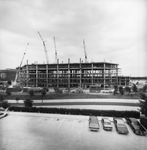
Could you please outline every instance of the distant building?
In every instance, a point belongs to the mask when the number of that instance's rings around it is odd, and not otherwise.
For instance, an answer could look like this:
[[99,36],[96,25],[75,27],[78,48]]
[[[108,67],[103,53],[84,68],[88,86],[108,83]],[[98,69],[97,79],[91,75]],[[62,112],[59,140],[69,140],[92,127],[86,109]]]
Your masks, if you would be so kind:
[[14,82],[16,75],[16,69],[6,69],[4,70],[0,70],[0,81],[9,81],[13,80]]
[[16,69],[7,69],[5,70],[0,70],[0,87],[7,86],[5,85],[9,83],[7,82],[11,83],[15,80],[16,74]]

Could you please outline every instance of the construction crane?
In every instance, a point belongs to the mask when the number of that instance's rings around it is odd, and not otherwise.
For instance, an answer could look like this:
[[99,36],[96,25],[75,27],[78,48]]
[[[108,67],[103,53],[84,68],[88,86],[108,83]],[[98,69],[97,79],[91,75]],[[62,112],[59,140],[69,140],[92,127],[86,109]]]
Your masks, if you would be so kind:
[[83,38],[83,42],[84,52],[85,58],[85,62],[87,62],[87,55],[86,51],[85,40]]
[[15,79],[13,85],[13,86],[20,85],[20,79],[21,81],[20,77],[21,78],[20,76],[21,68],[24,58],[26,54],[27,48],[28,50],[29,43],[27,43],[25,50],[23,54],[23,56],[18,70],[16,73]]
[[56,42],[55,37],[52,39],[54,39],[54,43],[55,53],[55,63],[57,63],[57,55]]
[[21,61],[20,66],[20,68],[22,64],[25,56],[26,54],[26,53],[29,43],[27,43],[26,48]]
[[39,30],[38,33],[43,43],[45,54],[47,64],[49,64],[49,60],[46,47],[45,42],[42,37],[40,33],[39,34]]

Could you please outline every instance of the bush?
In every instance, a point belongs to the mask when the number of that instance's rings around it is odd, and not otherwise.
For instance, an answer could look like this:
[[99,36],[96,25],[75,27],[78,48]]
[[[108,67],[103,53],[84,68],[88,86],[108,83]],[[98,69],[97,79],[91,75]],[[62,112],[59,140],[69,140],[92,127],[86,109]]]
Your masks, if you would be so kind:
[[143,126],[147,129],[147,118],[141,118],[140,121]]
[[119,90],[120,94],[123,95],[124,93],[123,87],[121,86],[120,85]]
[[11,94],[11,92],[7,90],[6,91],[7,96],[10,96]]
[[140,93],[140,98],[144,100],[145,101],[140,101],[141,111],[146,117],[147,115],[147,97],[145,93]]
[[30,89],[29,92],[30,97],[34,96],[34,90]]
[[131,93],[129,92],[131,92],[131,88],[129,87],[125,87],[125,92]]
[[138,89],[136,85],[134,83],[132,88],[133,92],[137,93],[138,91]]
[[7,100],[3,100],[1,104],[1,107],[5,108],[5,109],[9,107],[10,107],[10,102],[9,104]]
[[0,95],[0,101],[3,101],[4,99],[2,95]]
[[32,105],[33,101],[29,99],[26,99],[24,102],[25,107],[32,107]]
[[19,97],[16,97],[15,99],[17,102],[18,104],[19,99],[20,101]]
[[10,111],[14,111],[31,112],[35,112],[46,113],[50,113],[55,114],[53,113],[59,114],[63,114],[80,115],[89,115],[87,116],[91,115],[100,116],[117,117],[120,117],[124,118],[129,117],[138,118],[140,117],[140,113],[137,111],[123,111],[107,110],[99,110],[83,109],[74,109],[58,108],[48,108],[36,107],[38,108],[34,107],[15,107],[13,106],[9,108]]

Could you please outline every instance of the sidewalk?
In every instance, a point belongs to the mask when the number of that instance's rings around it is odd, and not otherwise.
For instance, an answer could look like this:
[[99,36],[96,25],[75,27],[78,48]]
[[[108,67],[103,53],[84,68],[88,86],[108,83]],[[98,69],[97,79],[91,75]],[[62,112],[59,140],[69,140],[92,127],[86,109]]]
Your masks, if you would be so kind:
[[[118,102],[123,103],[137,103],[138,105],[139,101],[139,98],[138,100],[134,99],[57,99],[55,100],[43,100],[43,103],[60,103],[69,102],[67,103],[74,102],[108,102],[117,103],[115,102],[120,103]],[[33,103],[42,103],[42,100],[33,100]],[[17,103],[17,101],[15,100],[8,100],[9,103]],[[24,100],[19,100],[18,103],[24,103]]]

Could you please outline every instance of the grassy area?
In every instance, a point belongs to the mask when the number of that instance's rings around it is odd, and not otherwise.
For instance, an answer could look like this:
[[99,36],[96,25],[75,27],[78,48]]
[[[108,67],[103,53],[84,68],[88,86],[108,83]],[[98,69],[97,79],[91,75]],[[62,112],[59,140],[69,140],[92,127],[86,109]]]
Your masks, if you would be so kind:
[[[112,95],[114,94],[108,95],[94,95],[82,93],[75,93],[65,94],[51,93],[47,93],[44,97],[43,99],[53,99],[51,100],[56,99],[87,99],[94,98],[92,99],[99,98],[106,98],[104,99],[108,98],[111,99],[109,98],[114,99],[137,99],[140,97],[137,94],[132,96],[128,95]],[[12,94],[8,96],[8,95],[5,94],[7,93],[0,93],[0,97],[1,96],[5,99],[10,100],[14,100],[18,97],[21,100],[25,100],[27,98],[31,98],[33,100],[38,100],[42,99],[42,97],[41,93],[35,93],[35,95],[31,97],[30,96],[28,93],[10,93]]]

